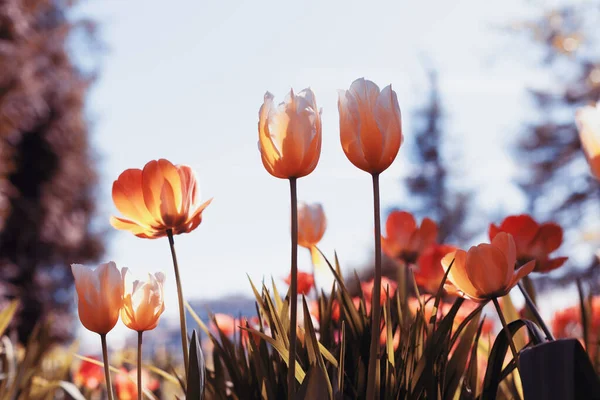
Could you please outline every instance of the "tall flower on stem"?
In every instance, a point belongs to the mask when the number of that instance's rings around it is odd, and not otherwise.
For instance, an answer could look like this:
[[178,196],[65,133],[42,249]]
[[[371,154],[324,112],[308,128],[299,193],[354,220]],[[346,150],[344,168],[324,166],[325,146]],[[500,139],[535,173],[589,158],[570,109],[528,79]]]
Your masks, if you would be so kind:
[[105,379],[109,400],[113,400],[106,336],[116,325],[123,302],[123,287],[121,279],[121,274],[113,261],[99,265],[94,271],[79,264],[72,264],[71,267],[74,278],[76,290],[78,297],[78,312],[80,320],[86,329],[99,334],[101,338],[105,371]]
[[321,204],[311,204],[300,202],[298,205],[298,245],[307,249],[310,251],[313,268],[313,282],[315,279],[315,270],[321,263],[321,256],[316,246],[322,238],[325,232],[327,226],[327,222],[323,208]]
[[147,282],[142,282],[138,280],[132,281],[127,268],[122,268],[122,279],[124,290],[124,296],[123,307],[121,310],[121,319],[126,326],[138,333],[138,364],[137,369],[138,395],[138,400],[142,399],[142,360],[142,339],[144,331],[151,330],[157,326],[160,316],[164,311],[164,292],[163,288],[165,277],[163,273],[149,274]]
[[275,177],[289,180],[290,186],[291,208],[291,240],[292,244],[291,253],[290,308],[290,343],[288,369],[288,399],[293,399],[295,395],[295,367],[297,332],[294,328],[297,324],[297,258],[298,236],[297,179],[305,176],[311,173],[317,165],[320,155],[321,147],[321,112],[317,107],[315,96],[311,89],[307,88],[296,95],[291,89],[283,102],[276,106],[273,101],[273,95],[267,92],[264,97],[264,101],[259,111],[259,121],[258,125],[259,147],[263,164],[266,170]]
[[442,265],[448,273],[448,280],[453,284],[460,295],[478,302],[492,301],[497,311],[510,345],[513,356],[518,366],[518,354],[497,298],[508,294],[513,287],[525,276],[532,272],[535,266],[535,260],[530,261],[515,272],[515,266],[517,259],[515,242],[511,234],[500,232],[494,238],[490,244],[484,243],[471,247],[468,252],[460,249],[447,254],[442,260]]
[[129,169],[124,171],[113,184],[112,193],[113,200],[117,209],[127,218],[111,217],[111,223],[115,228],[129,231],[138,237],[152,239],[168,236],[174,268],[179,304],[181,338],[186,378],[188,367],[188,358],[187,331],[185,317],[184,299],[176,254],[174,244],[174,235],[193,231],[201,223],[203,211],[210,203],[212,199],[200,204],[199,186],[193,171],[189,166],[172,164],[169,160],[161,159],[148,162],[143,169]]
[[360,169],[372,175],[374,206],[375,244],[375,267],[374,288],[372,304],[372,327],[367,386],[367,399],[378,398],[376,373],[379,354],[379,344],[378,340],[380,333],[381,307],[379,302],[381,289],[381,224],[379,190],[379,175],[391,165],[397,154],[403,139],[402,135],[400,110],[396,94],[389,85],[382,90],[373,82],[360,78],[353,82],[348,90],[339,90],[338,105],[340,120],[340,137],[343,150],[350,162]]

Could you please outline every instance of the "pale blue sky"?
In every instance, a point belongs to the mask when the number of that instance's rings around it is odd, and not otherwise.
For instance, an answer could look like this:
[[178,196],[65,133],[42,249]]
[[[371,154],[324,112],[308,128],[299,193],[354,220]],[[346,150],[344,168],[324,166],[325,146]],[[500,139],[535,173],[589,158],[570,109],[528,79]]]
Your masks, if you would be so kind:
[[[299,199],[323,203],[329,227],[321,246],[328,255],[336,249],[345,268],[357,267],[372,256],[372,202],[369,176],[350,165],[339,145],[337,89],[347,88],[355,78],[366,77],[382,87],[390,83],[397,92],[402,112],[406,147],[412,144],[410,113],[427,99],[427,85],[421,61],[424,57],[440,69],[441,83],[457,165],[465,170],[462,183],[479,188],[478,202],[520,211],[523,205],[514,189],[499,191],[494,188],[508,183],[514,167],[505,147],[523,119],[524,85],[535,77],[519,66],[510,38],[493,27],[525,15],[522,1],[486,2],[478,0],[448,1],[295,1],[134,1],[106,0],[86,4],[82,10],[100,24],[100,38],[107,47],[88,106],[94,122],[93,141],[100,158],[101,185],[98,201],[104,218],[115,212],[110,195],[111,182],[126,168],[141,167],[149,160],[164,157],[176,163],[190,164],[197,172],[204,198],[214,197],[201,226],[191,234],[175,237],[186,298],[204,298],[236,293],[250,293],[246,272],[255,280],[287,275],[289,267],[289,192],[287,182],[271,177],[263,168],[257,148],[258,110],[267,89],[280,101],[291,86],[298,91],[310,85],[323,112],[323,147],[320,163],[313,174],[299,181]],[[175,287],[167,240],[141,240],[125,232],[113,232],[105,258],[139,273],[162,270],[167,273],[168,316],[176,315]],[[417,166],[409,165],[407,147],[402,148],[395,163],[382,177],[382,199],[384,210],[406,196],[398,181]],[[309,255],[300,251],[300,269],[309,268]]]

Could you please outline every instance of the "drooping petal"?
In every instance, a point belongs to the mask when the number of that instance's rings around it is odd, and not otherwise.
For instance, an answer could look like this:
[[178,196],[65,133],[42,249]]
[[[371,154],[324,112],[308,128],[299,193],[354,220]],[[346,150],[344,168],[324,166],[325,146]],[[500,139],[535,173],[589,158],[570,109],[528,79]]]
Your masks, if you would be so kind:
[[515,272],[511,281],[507,288],[506,292],[508,293],[523,277],[528,275],[529,274],[534,270],[535,266],[535,260],[532,260],[524,265],[516,271]]

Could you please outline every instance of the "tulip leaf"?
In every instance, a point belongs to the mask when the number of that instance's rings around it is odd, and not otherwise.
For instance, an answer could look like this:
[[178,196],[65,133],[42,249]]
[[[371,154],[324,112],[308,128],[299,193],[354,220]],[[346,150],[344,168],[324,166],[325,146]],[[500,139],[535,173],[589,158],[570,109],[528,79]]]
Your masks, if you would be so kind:
[[205,376],[205,364],[203,355],[198,338],[196,330],[193,330],[191,341],[190,340],[188,374],[187,381],[186,400],[202,400],[204,396]]

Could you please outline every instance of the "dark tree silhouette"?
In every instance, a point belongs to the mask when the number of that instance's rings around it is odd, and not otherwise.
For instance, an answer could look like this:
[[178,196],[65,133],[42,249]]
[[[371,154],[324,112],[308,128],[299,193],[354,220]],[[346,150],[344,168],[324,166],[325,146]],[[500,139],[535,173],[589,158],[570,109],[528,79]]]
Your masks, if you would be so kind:
[[[598,30],[597,19],[600,15],[600,2],[589,2],[570,5],[544,13],[537,18],[516,24],[517,32],[525,37],[533,49],[532,54],[541,55],[540,73],[549,74],[552,83],[547,90],[530,90],[531,97],[535,113],[528,122],[517,146],[516,156],[519,164],[523,166],[519,182],[529,201],[529,212],[540,220],[556,220],[566,229],[567,238],[572,238],[589,228],[589,222],[600,218],[600,187],[590,174],[580,144],[574,120],[575,109],[600,100],[600,51],[597,34]],[[541,277],[535,280],[540,286],[547,287],[571,281],[577,277],[600,277],[597,259],[590,254],[590,260],[583,265],[576,265],[572,259],[568,267],[557,270],[558,277]],[[565,246],[563,252],[568,253],[573,246]]]
[[409,203],[401,205],[419,218],[428,217],[438,223],[438,242],[443,243],[447,242],[461,245],[473,237],[473,232],[467,225],[467,220],[469,209],[470,193],[457,191],[450,181],[453,174],[457,172],[451,170],[444,156],[444,116],[443,106],[439,89],[437,72],[431,69],[428,73],[430,86],[428,99],[425,105],[414,113],[416,123],[410,134],[415,138],[415,147],[410,154],[418,167],[406,178],[405,182],[410,194]]
[[73,334],[72,311],[74,296],[72,289],[73,280],[69,263],[97,261],[103,251],[102,237],[90,228],[96,209],[94,191],[96,183],[95,164],[90,150],[88,126],[84,113],[85,96],[91,80],[72,62],[68,46],[73,31],[80,26],[68,20],[67,14],[75,2],[55,0],[8,0],[0,3],[0,290],[4,302],[19,298],[21,307],[13,324],[21,341],[26,340],[35,324],[46,318],[59,319],[52,326],[55,340],[65,340]]

